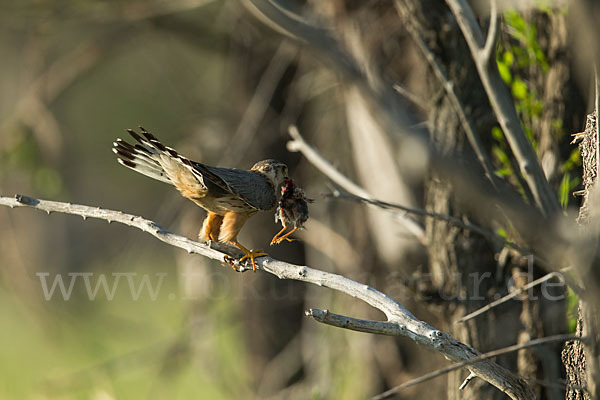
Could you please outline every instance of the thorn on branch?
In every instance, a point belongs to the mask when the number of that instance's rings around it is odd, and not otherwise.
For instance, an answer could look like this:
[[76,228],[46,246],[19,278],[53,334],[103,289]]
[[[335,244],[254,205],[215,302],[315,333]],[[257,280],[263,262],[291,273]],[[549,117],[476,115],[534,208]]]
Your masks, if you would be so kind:
[[476,378],[476,375],[472,373],[470,373],[465,379],[461,385],[459,386],[459,390],[463,390],[468,384],[472,379]]

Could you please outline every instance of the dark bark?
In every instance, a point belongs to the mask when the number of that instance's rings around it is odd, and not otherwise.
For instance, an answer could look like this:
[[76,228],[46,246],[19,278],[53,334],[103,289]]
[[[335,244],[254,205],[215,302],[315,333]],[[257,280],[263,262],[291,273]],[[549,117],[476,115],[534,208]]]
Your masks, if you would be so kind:
[[[495,250],[486,240],[449,226],[441,221],[429,220],[427,224],[429,265],[432,278],[430,293],[439,293],[441,300],[441,314],[445,319],[449,331],[461,339],[483,351],[558,333],[565,332],[564,301],[554,300],[565,292],[559,287],[550,297],[541,295],[539,289],[530,292],[518,303],[510,302],[457,327],[453,321],[505,294],[509,281],[518,286],[541,276],[544,272],[518,256],[509,256],[506,263],[496,262]],[[398,5],[405,10],[405,24],[412,24],[416,31],[425,41],[445,70],[469,116],[474,122],[482,139],[490,136],[490,121],[495,121],[473,63],[470,54],[458,28],[442,2],[429,1],[425,2],[399,1]],[[551,122],[559,119],[571,128],[574,119],[566,120],[570,109],[561,97],[574,91],[569,74],[568,63],[564,58],[566,43],[565,17],[547,16],[540,24],[541,29],[552,31],[556,28],[558,36],[541,45],[552,62],[550,70],[536,82],[538,92],[547,106],[533,128],[550,170],[555,173],[564,155],[559,154],[558,139],[566,137],[564,130],[557,132],[557,125]],[[459,156],[469,167],[481,170],[464,135],[455,110],[447,99],[434,74],[430,71],[425,79],[428,83],[423,97],[431,100],[427,116],[433,127],[433,141],[444,155]],[[555,345],[535,350],[524,351],[502,358],[497,361],[524,376],[555,381],[561,376],[560,348]],[[474,217],[468,211],[462,210],[450,183],[431,172],[425,188],[426,207],[437,212],[467,219]],[[482,382],[476,380],[470,383],[459,398],[502,398],[501,394]],[[544,389],[537,385],[536,396],[554,399],[563,398],[563,391],[555,388]],[[448,398],[458,398],[457,389],[465,375],[459,373],[449,379]],[[485,226],[490,221],[475,221]]]
[[[427,223],[428,251],[432,286],[430,292],[439,294],[441,302],[440,315],[446,324],[445,328],[458,338],[483,351],[516,343],[522,325],[519,321],[521,307],[507,306],[495,309],[462,325],[455,325],[454,321],[491,301],[494,294],[505,294],[505,276],[498,281],[494,249],[485,239],[451,226],[444,222],[430,219]],[[405,19],[405,23],[413,25],[417,34],[421,35],[452,81],[468,115],[475,123],[482,137],[488,136],[493,118],[483,87],[477,78],[477,72],[470,53],[456,24],[443,1],[399,1],[399,5],[410,19]],[[428,109],[428,118],[433,128],[433,141],[441,153],[451,156],[455,156],[470,167],[479,170],[483,173],[465,137],[456,111],[448,100],[440,82],[429,68],[425,79],[428,83],[423,98],[431,99]],[[455,199],[452,185],[432,172],[425,184],[425,203],[427,209],[465,219],[469,218]],[[472,380],[461,393],[457,389],[467,375],[463,370],[451,375],[447,391],[447,398],[475,399],[486,398],[504,398],[505,395],[481,380]],[[496,361],[512,370],[516,370],[516,355],[508,355]]]
[[[598,312],[599,312],[596,294],[587,294],[587,298],[580,299],[577,324],[577,334],[588,338],[589,342],[585,346],[582,342],[576,341],[567,343],[562,352],[562,360],[566,370],[568,386],[566,400],[584,400],[596,398],[598,387]],[[598,135],[596,122],[594,114],[589,114],[587,120],[585,133],[579,144],[583,166],[583,181],[585,193],[583,197],[583,203],[580,209],[578,220],[584,230],[593,231],[588,229],[589,225],[595,223],[595,218],[598,214],[594,202],[589,199],[596,194],[592,193],[597,190],[595,186],[597,179],[597,145]],[[585,268],[581,268],[583,273],[582,282],[586,283],[588,291],[593,290],[595,281],[592,273],[586,272]],[[597,260],[592,266],[599,266]],[[588,392],[581,389],[586,388]]]

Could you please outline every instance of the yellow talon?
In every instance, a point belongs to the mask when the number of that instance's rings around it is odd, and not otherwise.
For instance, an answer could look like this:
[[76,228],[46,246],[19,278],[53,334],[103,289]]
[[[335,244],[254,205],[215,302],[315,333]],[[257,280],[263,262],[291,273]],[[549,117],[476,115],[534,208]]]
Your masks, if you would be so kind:
[[256,271],[256,267],[255,258],[261,257],[264,256],[268,256],[268,254],[264,253],[259,250],[249,250],[247,249],[239,243],[237,242],[232,242],[233,244],[245,253],[245,255],[239,259],[242,261],[249,258],[251,261],[253,269],[253,271]]
[[258,250],[257,251],[253,250],[244,255],[241,259],[240,257],[240,261],[242,261],[249,258],[251,261],[253,269],[253,271],[256,271],[257,267],[256,269],[255,258],[256,258],[269,255],[266,253],[264,253]]
[[287,227],[284,224],[284,226],[273,238],[270,243],[271,246],[275,244],[281,243],[279,241],[279,236],[285,231]]
[[273,239],[275,243],[275,244],[279,244],[284,240],[288,240],[286,241],[290,242],[297,240],[292,238],[287,237],[299,229],[296,227],[284,235],[275,239],[275,238]]
[[235,272],[236,272],[240,271],[238,269],[233,262],[233,258],[227,255],[224,255],[224,262],[225,262],[230,266],[232,267]]

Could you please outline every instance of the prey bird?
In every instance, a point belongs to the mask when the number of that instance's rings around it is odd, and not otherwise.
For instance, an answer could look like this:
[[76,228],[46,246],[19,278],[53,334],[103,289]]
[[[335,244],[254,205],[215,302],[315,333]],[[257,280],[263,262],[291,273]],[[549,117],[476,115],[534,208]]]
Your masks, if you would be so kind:
[[[308,219],[308,202],[315,201],[306,197],[303,190],[295,184],[292,178],[285,178],[283,184],[281,191],[281,195],[275,215],[275,222],[281,221],[283,227],[273,238],[270,245],[279,244],[284,240],[294,241],[288,237],[297,230],[302,228]],[[283,232],[289,228],[292,229],[282,236]]]
[[249,250],[238,242],[237,237],[246,220],[258,212],[273,210],[277,204],[277,191],[288,174],[288,168],[284,163],[271,159],[259,161],[249,170],[215,167],[190,160],[171,148],[164,145],[141,126],[141,135],[130,129],[126,130],[138,143],[131,144],[119,138],[113,144],[113,152],[117,155],[119,163],[135,171],[152,178],[173,185],[184,196],[206,210],[208,214],[199,233],[199,239],[206,242],[210,240],[234,245],[245,254],[240,260],[250,259],[253,269],[256,270],[255,258],[268,255],[258,250]]

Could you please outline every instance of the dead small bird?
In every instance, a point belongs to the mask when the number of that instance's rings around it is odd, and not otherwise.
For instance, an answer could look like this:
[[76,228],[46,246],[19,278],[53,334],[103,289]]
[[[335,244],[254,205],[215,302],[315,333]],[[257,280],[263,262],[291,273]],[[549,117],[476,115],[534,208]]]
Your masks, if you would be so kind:
[[[273,238],[270,245],[279,244],[285,239],[290,242],[294,240],[288,237],[297,230],[302,228],[304,224],[308,219],[309,215],[308,210],[308,202],[312,203],[314,200],[307,198],[303,190],[295,184],[292,178],[284,178],[283,185],[281,191],[281,197],[275,215],[275,222],[281,221],[283,227]],[[289,228],[293,228],[282,236],[283,232]]]

